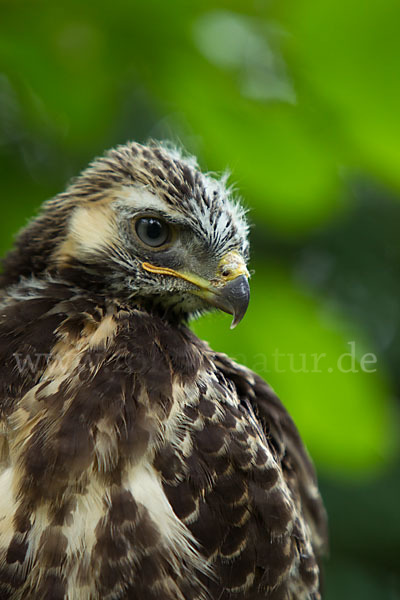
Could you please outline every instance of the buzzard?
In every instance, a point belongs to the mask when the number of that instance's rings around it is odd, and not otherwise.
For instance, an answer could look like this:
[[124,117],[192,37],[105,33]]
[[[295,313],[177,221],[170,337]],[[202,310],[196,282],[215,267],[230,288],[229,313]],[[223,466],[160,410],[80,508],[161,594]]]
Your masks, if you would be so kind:
[[316,600],[320,598],[319,558],[325,542],[325,516],[311,463],[292,420],[270,387],[256,374],[212,349],[186,326],[190,319],[213,307],[233,314],[233,326],[241,320],[249,302],[247,224],[225,181],[200,172],[194,160],[160,144],[127,143],[96,159],[65,191],[44,204],[42,212],[18,236],[14,249],[5,257],[0,283],[1,424],[0,467],[0,599],[5,600]]

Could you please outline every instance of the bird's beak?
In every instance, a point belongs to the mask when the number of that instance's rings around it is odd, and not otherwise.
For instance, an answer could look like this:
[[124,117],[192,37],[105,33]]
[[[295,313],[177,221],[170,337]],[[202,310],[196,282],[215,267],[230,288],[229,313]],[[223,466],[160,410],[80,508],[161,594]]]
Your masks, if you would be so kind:
[[244,259],[237,251],[230,251],[220,260],[215,277],[209,281],[197,275],[191,273],[176,271],[166,267],[159,267],[146,262],[142,262],[142,267],[147,271],[177,277],[192,283],[195,287],[192,292],[213,306],[233,315],[233,320],[231,326],[232,329],[241,321],[248,307],[250,295],[250,290],[248,281],[249,275]]

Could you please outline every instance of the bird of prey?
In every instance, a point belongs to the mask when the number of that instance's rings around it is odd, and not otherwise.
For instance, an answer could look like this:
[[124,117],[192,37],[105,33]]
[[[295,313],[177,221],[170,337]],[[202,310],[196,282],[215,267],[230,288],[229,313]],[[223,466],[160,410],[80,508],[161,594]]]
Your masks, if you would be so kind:
[[1,371],[0,418],[0,600],[316,600],[320,598],[319,558],[325,542],[325,515],[311,462],[292,420],[270,387],[259,376],[209,347],[187,327],[190,319],[212,308],[232,313],[234,325],[242,319],[249,301],[247,223],[225,180],[200,172],[195,160],[165,145],[152,142],[145,146],[134,142],[118,147],[93,162],[65,191],[44,204],[42,211],[17,237],[14,249],[5,257],[0,282],[0,367]]

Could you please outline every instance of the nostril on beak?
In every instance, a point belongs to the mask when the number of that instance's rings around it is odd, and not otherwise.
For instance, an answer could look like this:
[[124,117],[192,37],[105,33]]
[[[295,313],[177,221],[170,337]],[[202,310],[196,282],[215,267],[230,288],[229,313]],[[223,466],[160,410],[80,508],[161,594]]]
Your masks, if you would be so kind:
[[232,272],[230,268],[226,267],[224,267],[221,273],[222,277],[227,278],[232,274]]

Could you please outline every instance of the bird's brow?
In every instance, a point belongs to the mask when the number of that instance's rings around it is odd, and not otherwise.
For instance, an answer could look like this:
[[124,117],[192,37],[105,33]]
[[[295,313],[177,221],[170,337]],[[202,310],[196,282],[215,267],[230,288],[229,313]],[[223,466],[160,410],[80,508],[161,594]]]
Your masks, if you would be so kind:
[[141,206],[136,208],[132,206],[123,206],[123,212],[125,217],[133,219],[141,216],[158,218],[166,221],[169,223],[183,226],[188,224],[188,220],[182,216],[176,214],[172,214],[168,212],[161,209],[149,206],[150,207],[145,207]]

